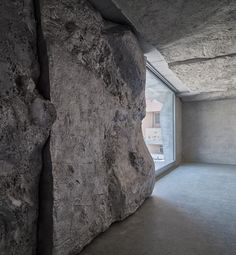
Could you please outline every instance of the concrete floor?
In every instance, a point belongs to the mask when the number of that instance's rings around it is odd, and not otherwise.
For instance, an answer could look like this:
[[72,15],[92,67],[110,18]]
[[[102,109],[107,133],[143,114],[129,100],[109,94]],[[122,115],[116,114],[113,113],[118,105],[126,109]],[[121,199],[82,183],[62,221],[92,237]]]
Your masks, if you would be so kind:
[[120,223],[113,224],[111,228],[97,238],[89,245],[84,250],[80,255],[236,255],[236,166],[205,164],[186,164],[179,167],[168,175],[159,180],[156,184],[153,194],[136,213],[124,221]]

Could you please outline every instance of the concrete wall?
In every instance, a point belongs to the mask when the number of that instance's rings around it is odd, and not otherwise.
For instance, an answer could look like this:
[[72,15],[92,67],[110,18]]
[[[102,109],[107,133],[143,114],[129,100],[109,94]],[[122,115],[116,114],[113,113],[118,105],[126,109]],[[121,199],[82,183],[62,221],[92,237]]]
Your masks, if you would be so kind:
[[183,103],[183,160],[189,162],[189,161],[200,162],[213,163],[232,164],[236,164],[236,138],[235,134],[236,130],[236,99],[232,100],[207,101]]
[[182,101],[177,97],[176,96],[175,103],[175,112],[176,124],[175,128],[176,144],[175,143],[176,151],[176,165],[180,164],[182,160]]
[[144,135],[145,133],[145,129],[148,128],[152,128],[153,126],[153,120],[154,122],[153,117],[153,112],[146,112],[146,115],[144,121],[142,123],[142,131]]
[[157,144],[148,144],[147,146],[150,153],[153,154],[162,154],[161,151],[161,146]]

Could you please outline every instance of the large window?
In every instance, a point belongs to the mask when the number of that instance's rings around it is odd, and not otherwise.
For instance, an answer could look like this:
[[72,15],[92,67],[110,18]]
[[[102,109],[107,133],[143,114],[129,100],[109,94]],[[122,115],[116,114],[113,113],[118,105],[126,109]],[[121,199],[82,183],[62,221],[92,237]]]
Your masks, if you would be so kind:
[[175,149],[174,117],[174,108],[175,96],[173,91],[165,85],[166,84],[151,71],[147,68],[146,79],[146,88],[145,92],[146,96],[146,116],[143,121],[142,126],[144,138],[147,146],[153,158],[155,165],[155,170],[158,171],[175,161]]

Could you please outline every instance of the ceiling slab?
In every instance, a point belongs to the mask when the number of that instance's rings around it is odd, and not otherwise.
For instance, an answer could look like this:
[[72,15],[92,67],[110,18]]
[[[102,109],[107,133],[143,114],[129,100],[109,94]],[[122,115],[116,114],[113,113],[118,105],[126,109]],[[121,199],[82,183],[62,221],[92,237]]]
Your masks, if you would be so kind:
[[185,100],[207,100],[229,98],[235,97],[236,85],[236,0],[230,0],[154,0],[101,0],[99,1],[91,0],[92,4],[99,10],[106,19],[118,23],[130,25],[141,40],[147,54],[149,58],[159,59],[158,53],[153,55],[153,47],[145,47],[150,44],[161,53],[164,57],[163,61],[157,61],[153,64],[166,77],[170,79],[173,84],[180,92],[180,96]]
[[235,96],[236,82],[236,0],[196,0],[158,0],[154,1],[138,0],[111,0],[116,6],[143,37],[160,51],[165,58],[169,66],[189,89],[189,93],[183,93],[183,99],[189,100],[189,98],[204,98],[204,100],[214,98],[220,99]]

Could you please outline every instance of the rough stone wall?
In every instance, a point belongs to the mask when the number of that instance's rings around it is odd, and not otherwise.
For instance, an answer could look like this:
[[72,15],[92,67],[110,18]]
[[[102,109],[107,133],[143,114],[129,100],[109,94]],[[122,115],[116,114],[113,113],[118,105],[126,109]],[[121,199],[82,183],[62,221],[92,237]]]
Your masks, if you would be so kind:
[[105,24],[103,18],[84,0],[46,0],[36,1],[34,6],[33,0],[16,0],[12,1],[2,0],[0,4],[0,164],[0,254],[9,255],[30,255],[34,254],[59,255],[76,254],[99,233],[107,229],[112,222],[123,219],[135,211],[151,193],[154,185],[154,166],[143,140],[141,129],[141,122],[145,114],[144,86],[145,82],[145,61],[135,37],[129,30],[123,27]]
[[143,55],[133,34],[129,31],[121,27],[114,27],[106,28],[100,15],[88,5],[87,1],[67,0],[55,1],[43,0],[41,4],[42,20],[42,27],[47,46],[49,63],[50,97],[57,111],[57,119],[52,129],[50,144],[50,151],[52,164],[53,204],[49,214],[53,213],[53,239],[48,248],[54,254],[76,254],[98,234],[108,228],[112,222],[123,219],[135,211],[152,192],[154,181],[154,172],[153,163],[144,144],[141,129],[141,121],[145,114],[145,100],[144,96],[145,76],[145,63]]
[[2,0],[0,4],[0,104],[0,215],[0,254],[7,255],[30,255],[35,254],[36,246],[36,234],[38,210],[38,183],[42,166],[41,151],[49,134],[49,130],[55,117],[55,113],[52,105],[38,94],[36,87],[39,76],[39,69],[37,61],[37,56],[36,29],[32,1],[24,1],[16,0],[14,1]]

